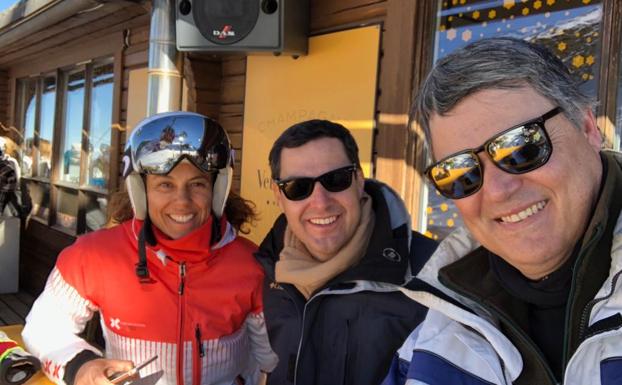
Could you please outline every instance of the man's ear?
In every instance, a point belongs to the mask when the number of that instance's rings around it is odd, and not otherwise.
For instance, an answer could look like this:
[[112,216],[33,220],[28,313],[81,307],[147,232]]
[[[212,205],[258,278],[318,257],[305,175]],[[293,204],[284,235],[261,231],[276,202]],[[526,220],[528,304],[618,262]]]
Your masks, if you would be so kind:
[[597,152],[601,150],[602,146],[602,135],[597,125],[596,120],[593,113],[591,108],[588,108],[584,116],[581,129],[588,142]]
[[274,181],[271,181],[271,188],[274,195],[274,198],[280,208],[282,212],[284,212],[283,201],[283,197],[281,192],[277,185]]
[[356,178],[357,188],[360,196],[362,196],[362,195],[364,191],[365,178],[362,170],[357,168],[356,173]]

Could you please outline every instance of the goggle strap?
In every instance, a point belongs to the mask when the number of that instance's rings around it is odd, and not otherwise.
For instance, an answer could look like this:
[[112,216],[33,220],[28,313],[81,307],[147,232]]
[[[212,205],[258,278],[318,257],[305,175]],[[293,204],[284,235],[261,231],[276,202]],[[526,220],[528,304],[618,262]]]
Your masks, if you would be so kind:
[[150,222],[148,218],[146,218],[139,233],[138,240],[138,262],[135,271],[140,283],[147,283],[150,281],[146,258],[146,247],[145,236],[146,228],[150,226]]

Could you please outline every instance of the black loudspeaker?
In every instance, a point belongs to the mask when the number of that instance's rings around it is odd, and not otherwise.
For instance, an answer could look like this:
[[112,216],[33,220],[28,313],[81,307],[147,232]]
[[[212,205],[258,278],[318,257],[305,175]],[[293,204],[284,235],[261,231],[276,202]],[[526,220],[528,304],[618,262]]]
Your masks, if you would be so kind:
[[309,10],[309,0],[176,0],[176,37],[178,50],[183,51],[249,52],[271,52],[277,54],[306,55],[308,46]]

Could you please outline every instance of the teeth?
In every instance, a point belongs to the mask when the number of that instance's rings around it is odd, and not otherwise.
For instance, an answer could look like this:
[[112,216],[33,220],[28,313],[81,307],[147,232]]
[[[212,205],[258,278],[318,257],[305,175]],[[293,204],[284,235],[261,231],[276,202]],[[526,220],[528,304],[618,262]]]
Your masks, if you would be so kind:
[[545,201],[541,201],[516,214],[501,217],[501,221],[504,223],[515,223],[525,219],[535,214],[541,210],[545,207],[546,203]]
[[194,218],[194,214],[182,215],[180,215],[170,214],[169,217],[178,223],[186,223],[190,221],[190,220]]
[[327,225],[332,223],[336,221],[337,217],[338,216],[330,216],[332,217],[322,218],[315,218],[308,220],[312,223],[318,225]]

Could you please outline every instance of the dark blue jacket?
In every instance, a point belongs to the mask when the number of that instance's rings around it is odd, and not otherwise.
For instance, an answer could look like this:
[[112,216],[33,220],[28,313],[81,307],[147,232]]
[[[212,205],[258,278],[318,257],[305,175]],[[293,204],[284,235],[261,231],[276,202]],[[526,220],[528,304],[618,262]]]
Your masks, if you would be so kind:
[[271,346],[279,357],[279,365],[267,378],[270,385],[304,384],[315,385],[378,385],[387,373],[394,353],[413,328],[423,320],[427,310],[410,300],[395,288],[405,285],[427,260],[436,247],[436,242],[410,230],[410,218],[400,198],[386,185],[368,179],[364,188],[372,198],[375,215],[375,227],[366,253],[359,263],[331,280],[307,301],[294,285],[278,283],[274,281],[274,267],[282,248],[286,219],[282,214],[262,243],[256,256],[266,272],[264,287],[264,310]]

